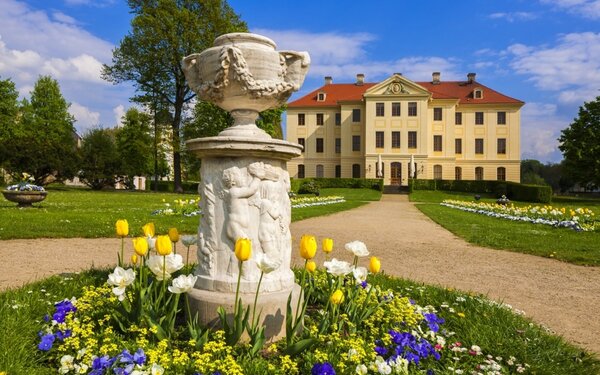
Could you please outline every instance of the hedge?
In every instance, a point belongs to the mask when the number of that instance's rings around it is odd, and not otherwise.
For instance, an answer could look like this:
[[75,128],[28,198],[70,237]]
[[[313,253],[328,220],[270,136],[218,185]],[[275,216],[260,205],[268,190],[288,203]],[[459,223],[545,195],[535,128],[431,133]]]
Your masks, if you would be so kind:
[[439,180],[409,179],[409,192],[416,190],[436,190],[455,191],[475,193],[492,193],[499,197],[505,195],[512,200],[543,203],[547,203],[551,201],[552,197],[552,191],[551,186],[529,185],[506,181],[472,180]]
[[[174,192],[174,181],[158,181],[157,190],[161,192]],[[198,188],[199,182],[183,182],[181,183],[184,193],[189,193],[198,194]],[[146,191],[154,191],[154,187],[155,183],[154,181],[150,181],[150,182],[146,184]]]
[[319,188],[364,188],[373,189],[379,191],[383,191],[383,180],[381,179],[348,178],[296,178],[291,180],[291,191],[298,193],[300,186],[309,181],[313,181],[317,184]]

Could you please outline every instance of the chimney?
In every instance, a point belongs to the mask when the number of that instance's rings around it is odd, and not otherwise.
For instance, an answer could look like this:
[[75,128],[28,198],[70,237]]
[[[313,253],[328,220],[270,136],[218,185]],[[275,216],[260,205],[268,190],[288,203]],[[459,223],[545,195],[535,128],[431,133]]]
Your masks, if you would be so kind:
[[325,76],[324,79],[324,84],[327,85],[331,84],[333,83],[333,79],[332,76]]
[[440,82],[440,72],[433,72],[432,75],[432,84],[439,84]]
[[468,83],[472,83],[475,82],[476,74],[477,73],[468,73],[467,76]]
[[357,80],[356,81],[356,85],[359,86],[363,85],[364,83],[364,74],[360,73],[356,75]]

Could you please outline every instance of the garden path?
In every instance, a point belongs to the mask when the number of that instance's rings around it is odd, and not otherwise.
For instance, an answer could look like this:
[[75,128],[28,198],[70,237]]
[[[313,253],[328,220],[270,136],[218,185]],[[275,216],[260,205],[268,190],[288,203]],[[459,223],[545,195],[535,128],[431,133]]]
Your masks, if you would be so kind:
[[[596,317],[600,304],[600,267],[584,267],[524,254],[489,249],[471,245],[447,231],[424,215],[403,195],[384,195],[381,201],[371,203],[353,210],[291,223],[294,237],[294,253],[297,254],[297,241],[302,234],[309,233],[321,238],[332,237],[337,245],[333,256],[351,261],[350,253],[343,250],[343,244],[357,239],[366,243],[371,252],[382,260],[382,268],[389,274],[422,282],[486,294],[492,299],[505,302],[560,334],[568,340],[596,353],[600,353],[600,341],[596,338],[600,332],[600,320]],[[117,239],[49,239],[0,241],[0,252],[3,260],[0,264],[0,290],[17,286],[55,274],[76,271],[94,266],[99,267],[113,265],[121,242]],[[131,242],[126,240],[126,249],[131,253]],[[294,264],[301,264],[301,259],[294,255]]]

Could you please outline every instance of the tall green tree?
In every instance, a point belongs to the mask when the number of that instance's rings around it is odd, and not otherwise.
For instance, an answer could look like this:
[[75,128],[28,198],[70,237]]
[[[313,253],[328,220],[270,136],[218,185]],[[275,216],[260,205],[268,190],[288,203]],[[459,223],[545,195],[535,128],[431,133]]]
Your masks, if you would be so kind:
[[120,172],[124,177],[124,182],[127,187],[133,189],[134,176],[140,176],[149,174],[152,170],[153,154],[153,139],[150,134],[151,130],[151,118],[148,114],[141,112],[135,108],[130,108],[124,116],[123,127],[117,130],[116,137],[116,143],[121,163]]
[[81,169],[79,173],[80,180],[93,189],[97,190],[109,187],[114,187],[116,182],[116,176],[120,174],[120,166],[119,154],[116,145],[114,130],[110,129],[93,129],[85,134],[82,141],[81,156],[82,154]]
[[187,85],[181,65],[182,59],[187,55],[198,52],[210,47],[217,36],[228,32],[247,31],[247,26],[224,0],[129,0],[128,4],[133,15],[130,32],[121,41],[113,53],[112,64],[103,66],[103,78],[114,83],[132,81],[137,91],[136,102],[151,103],[158,97],[169,104],[169,108],[173,115],[171,124],[172,130],[173,166],[175,189],[181,192],[181,150],[180,129],[184,112],[184,106],[195,96]]
[[564,157],[564,165],[568,173],[574,180],[583,186],[591,185],[596,186],[600,186],[600,96],[593,101],[587,102],[579,108],[578,117],[574,119],[567,129],[562,130],[562,134],[559,139],[560,143],[559,148],[562,152]]
[[3,147],[0,147],[0,167],[7,167],[6,164],[10,155],[16,152],[14,143],[15,133],[17,129],[17,123],[19,111],[20,111],[18,97],[18,93],[12,80],[8,79],[0,79],[0,143]]
[[22,104],[21,113],[16,135],[14,141],[18,151],[9,157],[10,171],[19,173],[27,172],[35,176],[37,184],[45,185],[56,180],[62,180],[74,177],[78,170],[79,162],[75,129],[73,125],[75,119],[68,112],[69,105],[62,95],[58,82],[49,76],[41,76],[35,84],[32,92],[30,101],[24,100]]

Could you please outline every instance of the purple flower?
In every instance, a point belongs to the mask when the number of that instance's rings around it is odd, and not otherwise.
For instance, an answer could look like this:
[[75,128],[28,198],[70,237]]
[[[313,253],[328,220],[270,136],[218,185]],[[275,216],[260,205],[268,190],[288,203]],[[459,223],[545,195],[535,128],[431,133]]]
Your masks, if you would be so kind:
[[41,335],[41,340],[38,346],[38,349],[44,351],[49,351],[52,347],[55,340],[55,336],[52,334],[46,334],[42,336]]
[[314,364],[311,370],[311,375],[336,375],[336,373],[333,367],[330,363],[326,362],[322,363],[318,363]]
[[426,313],[424,314],[425,320],[426,320],[430,330],[434,332],[438,332],[439,328],[439,324],[442,324],[446,321],[442,318],[437,317],[436,314],[432,313]]
[[68,330],[68,329],[64,331],[57,331],[56,336],[59,340],[64,341],[64,339],[71,336],[71,330]]

